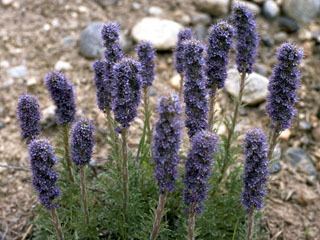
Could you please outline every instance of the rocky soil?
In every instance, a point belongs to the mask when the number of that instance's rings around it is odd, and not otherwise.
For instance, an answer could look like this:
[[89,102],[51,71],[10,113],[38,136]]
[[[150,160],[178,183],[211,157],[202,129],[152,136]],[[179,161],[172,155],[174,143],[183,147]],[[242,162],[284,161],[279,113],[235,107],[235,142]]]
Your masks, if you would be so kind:
[[[33,209],[37,202],[30,185],[30,178],[26,146],[21,140],[15,114],[18,95],[27,92],[37,95],[40,101],[43,117],[43,135],[54,139],[56,127],[53,117],[54,108],[43,85],[43,78],[46,72],[54,69],[64,71],[75,85],[77,95],[78,115],[84,115],[93,119],[98,127],[98,145],[95,152],[95,158],[98,164],[104,159],[108,151],[101,144],[104,137],[104,115],[96,108],[92,66],[93,61],[101,56],[102,48],[98,33],[102,23],[108,21],[118,21],[122,26],[121,44],[128,54],[134,55],[133,51],[135,40],[147,39],[154,42],[159,50],[157,60],[157,77],[150,93],[153,105],[161,94],[175,91],[179,83],[172,66],[171,49],[174,45],[177,31],[184,26],[192,27],[197,38],[205,42],[208,26],[228,14],[230,2],[226,0],[161,0],[91,0],[52,1],[40,0],[0,0],[0,183],[0,238],[5,239],[26,239],[32,230]],[[241,110],[241,120],[237,129],[242,132],[253,126],[268,128],[268,119],[265,113],[265,83],[276,60],[275,55],[276,48],[283,42],[289,40],[304,48],[305,55],[302,65],[302,85],[299,92],[298,115],[292,129],[284,132],[277,150],[276,158],[271,170],[270,188],[263,222],[270,239],[320,239],[320,184],[319,180],[320,162],[320,107],[319,103],[320,91],[320,35],[319,0],[255,0],[245,3],[256,13],[261,41],[258,58],[250,86],[245,99],[248,105]],[[228,92],[233,95],[236,78],[229,78],[228,90],[220,94],[217,107],[221,115],[230,114],[233,108],[232,102]],[[139,129],[131,134],[131,147],[137,146]],[[143,123],[138,117],[134,124],[134,128],[138,129]],[[234,67],[233,59],[230,64],[230,68]],[[225,131],[222,127],[219,132]]]

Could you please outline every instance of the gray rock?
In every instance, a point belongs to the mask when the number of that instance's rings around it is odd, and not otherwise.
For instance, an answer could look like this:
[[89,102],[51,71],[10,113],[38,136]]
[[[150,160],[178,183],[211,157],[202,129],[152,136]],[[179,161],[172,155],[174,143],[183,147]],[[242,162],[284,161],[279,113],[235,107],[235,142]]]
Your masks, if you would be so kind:
[[0,121],[0,129],[6,128],[4,127],[7,125],[4,125],[6,124]]
[[241,4],[244,5],[256,15],[259,15],[261,11],[259,6],[256,4],[252,2],[247,1],[237,0],[236,2]]
[[13,67],[8,69],[7,72],[10,77],[15,78],[23,78],[27,76],[28,72],[28,70],[26,66],[24,65],[18,65],[20,66]]
[[264,2],[262,10],[263,14],[266,18],[272,19],[278,16],[280,12],[279,5],[278,7],[277,3],[272,0],[266,0],[268,1]]
[[134,40],[138,42],[143,41],[150,41],[157,50],[168,50],[174,48],[176,44],[177,40],[177,36],[179,32],[183,27],[182,25],[174,21],[166,19],[162,19],[153,17],[145,17],[138,22],[133,28],[131,33]]
[[278,21],[280,29],[288,33],[293,33],[298,31],[299,30],[299,26],[297,22],[293,19],[286,17],[280,17]]
[[276,43],[281,43],[287,40],[288,38],[288,34],[285,32],[279,32],[277,33],[273,36]]
[[271,36],[267,34],[263,34],[261,38],[262,43],[267,47],[272,47],[274,45],[274,41],[271,37]]
[[310,156],[303,150],[304,149],[291,147],[285,153],[285,157],[288,162],[295,168],[299,171],[303,172],[309,175],[317,175],[317,172],[315,167]]
[[203,13],[196,13],[191,16],[191,20],[194,25],[199,24],[210,25],[212,23],[212,19],[211,19],[210,15]]
[[164,14],[162,13],[164,13],[162,8],[156,6],[152,6],[148,9],[148,13],[153,16],[160,16]]
[[41,124],[44,130],[45,129],[49,128],[56,124],[55,119],[55,107],[54,105],[50,105],[42,111],[42,117]]
[[308,131],[312,129],[312,126],[309,122],[305,121],[300,121],[299,124],[299,129],[301,130]]
[[207,27],[205,25],[201,24],[198,24],[194,27],[193,32],[194,30],[194,34],[196,38],[197,39],[201,41],[205,41],[207,37],[208,33]]
[[287,16],[288,16],[300,22],[308,23],[309,22],[316,17],[319,12],[320,6],[320,1],[318,0],[286,0],[284,1],[283,2],[283,9]]
[[70,36],[67,36],[63,38],[62,41],[63,47],[68,49],[72,48],[76,46],[77,41],[74,37]]
[[[255,105],[265,101],[268,91],[267,86],[268,88],[268,79],[265,77],[255,72],[252,72],[246,80],[246,84],[244,92],[242,99],[243,102],[249,105]],[[237,69],[233,68],[228,71],[228,75],[227,79],[225,83],[225,88],[227,92],[231,95],[238,98],[239,90],[240,75]]]
[[276,161],[270,164],[272,165],[269,167],[269,170],[270,174],[275,174],[280,172],[282,168],[281,163],[278,161]]
[[96,0],[94,1],[100,5],[100,6],[105,8],[106,7],[111,6],[117,4],[118,0]]
[[194,3],[194,4],[199,11],[202,11],[214,16],[222,16],[227,14],[229,10],[229,0],[195,0]]

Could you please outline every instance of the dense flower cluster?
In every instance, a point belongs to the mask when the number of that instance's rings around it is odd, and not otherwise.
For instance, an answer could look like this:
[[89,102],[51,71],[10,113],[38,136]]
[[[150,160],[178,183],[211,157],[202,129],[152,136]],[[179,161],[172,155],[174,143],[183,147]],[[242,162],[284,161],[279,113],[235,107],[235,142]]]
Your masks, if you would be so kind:
[[74,91],[73,86],[62,73],[58,72],[51,72],[46,75],[45,80],[45,84],[56,106],[56,116],[58,124],[65,124],[73,122],[75,116],[76,110]]
[[97,104],[99,108],[101,111],[105,111],[107,109],[111,109],[111,86],[107,84],[106,73],[106,67],[105,62],[98,60],[93,65],[95,76],[94,75],[94,80],[96,88]]
[[17,117],[19,121],[21,132],[22,137],[28,141],[29,141],[37,137],[40,133],[40,107],[37,98],[31,95],[25,94],[24,94],[19,97],[17,111]]
[[116,121],[121,124],[122,128],[127,128],[130,124],[137,114],[137,109],[140,102],[141,90],[140,68],[140,64],[136,61],[132,59],[128,58],[124,58],[114,66],[113,72],[114,76],[117,80],[117,84],[113,86],[112,93],[113,100],[112,107]]
[[52,147],[47,140],[33,140],[29,145],[29,154],[31,163],[32,177],[32,182],[35,189],[39,195],[39,199],[42,205],[48,209],[56,208],[58,205],[53,201],[60,195],[60,191],[56,184],[58,179],[58,175],[52,167],[57,163],[57,159],[55,155]]
[[200,130],[207,129],[208,125],[207,118],[208,111],[207,94],[207,83],[204,72],[204,46],[198,41],[192,40],[184,41],[185,72],[185,81],[184,96],[184,100],[186,104],[186,120],[185,124],[188,129],[188,133],[190,137],[191,137]]
[[183,42],[187,40],[191,40],[192,38],[192,30],[188,28],[181,30],[178,35],[178,39],[174,57],[175,57],[175,66],[176,70],[179,74],[183,74],[184,70],[184,57]]
[[177,167],[179,160],[179,151],[181,139],[181,131],[182,125],[180,117],[182,111],[179,99],[177,95],[172,95],[168,97],[161,97],[158,108],[159,118],[157,122],[156,122],[154,135],[152,143],[153,145],[152,147],[153,159],[155,163],[155,177],[158,183],[159,189],[161,193],[168,191],[170,192],[174,190],[174,186],[177,175]]
[[141,69],[140,76],[141,74],[142,87],[146,87],[151,86],[155,76],[155,51],[151,43],[150,42],[142,41],[137,45],[136,50],[138,57],[138,59],[141,65]]
[[200,131],[192,138],[191,145],[191,149],[188,155],[185,167],[185,177],[184,181],[185,185],[184,194],[184,200],[186,205],[189,206],[195,205],[195,209],[199,214],[202,208],[203,202],[206,198],[208,189],[208,180],[210,176],[212,168],[213,154],[217,151],[218,145],[218,137],[214,133],[207,131]]
[[85,119],[84,119],[77,121],[74,125],[71,134],[71,156],[73,161],[76,165],[81,166],[88,164],[90,162],[93,150],[94,144],[94,127],[90,121]]
[[236,60],[238,71],[242,73],[251,73],[253,69],[253,64],[254,64],[257,52],[257,48],[259,43],[259,39],[258,34],[256,28],[256,24],[254,14],[246,7],[242,4],[235,4],[234,8],[233,6],[232,22],[235,28],[236,35],[237,41],[236,47],[237,53]]
[[267,100],[267,111],[271,119],[273,127],[280,131],[284,130],[290,127],[291,123],[296,111],[294,106],[297,100],[297,90],[300,85],[300,76],[299,65],[303,56],[303,51],[292,44],[288,43],[284,43],[278,50],[278,64],[274,67],[272,75],[270,79],[268,88],[269,92]]
[[219,88],[223,88],[225,80],[227,76],[228,54],[231,47],[233,34],[233,29],[226,21],[222,21],[214,25],[210,29],[209,34],[209,38],[207,51],[206,64],[206,73],[208,80],[208,88],[212,89],[215,84]]
[[268,175],[268,165],[267,152],[268,150],[267,139],[264,133],[261,129],[252,129],[247,132],[245,138],[244,144],[245,166],[243,179],[244,183],[244,187],[242,195],[242,203],[246,210],[249,211],[256,209],[261,209],[263,206],[263,200],[266,194],[266,187]]

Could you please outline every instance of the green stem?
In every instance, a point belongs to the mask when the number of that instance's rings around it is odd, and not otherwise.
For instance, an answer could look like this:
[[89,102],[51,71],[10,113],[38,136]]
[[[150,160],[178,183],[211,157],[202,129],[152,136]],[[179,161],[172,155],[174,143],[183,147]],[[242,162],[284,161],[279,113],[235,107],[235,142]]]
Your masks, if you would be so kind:
[[86,179],[85,173],[84,166],[81,166],[80,169],[80,182],[81,196],[83,208],[85,219],[85,224],[89,224],[89,215],[87,199]]
[[248,214],[247,218],[248,217],[247,233],[247,240],[253,240],[254,226],[254,209],[250,209],[252,210],[249,210]]
[[210,95],[209,106],[209,113],[208,122],[209,130],[210,132],[213,128],[214,117],[215,111],[214,107],[216,99],[217,91],[217,86],[215,83],[212,87]]
[[57,240],[63,240],[64,238],[60,222],[58,217],[57,212],[55,208],[52,208],[50,211],[51,219],[55,229],[56,233]]
[[127,225],[127,213],[128,203],[129,185],[128,166],[128,161],[127,142],[127,129],[123,129],[121,133],[122,137],[122,149],[123,161],[122,168],[123,194],[123,210],[125,222]]
[[63,134],[64,152],[64,157],[66,161],[67,165],[67,169],[69,176],[71,182],[75,182],[75,181],[72,168],[72,164],[70,156],[69,143],[69,131],[70,127],[69,124],[64,124],[62,127]]
[[195,238],[195,233],[194,235],[195,227],[196,213],[195,209],[195,205],[194,204],[189,207],[188,222],[188,232],[187,239],[190,240],[194,240]]
[[154,219],[152,231],[150,236],[150,240],[154,240],[157,239],[159,232],[161,224],[161,221],[163,216],[165,204],[167,196],[167,192],[164,192],[159,195],[158,205],[156,210]]

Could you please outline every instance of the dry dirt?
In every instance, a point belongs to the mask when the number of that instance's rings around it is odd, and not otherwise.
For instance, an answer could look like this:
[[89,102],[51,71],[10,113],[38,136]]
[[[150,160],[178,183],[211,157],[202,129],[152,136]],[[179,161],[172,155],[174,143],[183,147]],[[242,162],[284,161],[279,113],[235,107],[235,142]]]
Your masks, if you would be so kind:
[[[77,40],[81,31],[89,22],[117,20],[125,30],[129,30],[137,20],[147,14],[145,10],[152,6],[160,6],[164,11],[166,17],[177,21],[181,21],[181,14],[191,16],[195,10],[190,0],[134,1],[141,4],[141,9],[135,10],[132,6],[133,1],[123,0],[116,5],[104,8],[94,1],[76,0],[67,1],[59,0],[52,1],[40,0],[13,0],[12,4],[8,6],[0,5],[0,123],[0,164],[18,167],[0,168],[0,234],[6,239],[25,239],[32,229],[29,220],[33,217],[32,210],[37,202],[30,186],[30,175],[28,171],[28,163],[26,145],[21,141],[15,115],[16,104],[19,94],[27,91],[39,97],[41,108],[45,109],[52,104],[43,85],[43,78],[46,72],[53,69],[56,62],[60,60],[69,62],[73,68],[65,72],[75,85],[77,94],[77,104],[81,114],[94,119],[99,128],[103,129],[104,118],[95,105],[95,94],[92,80],[93,76],[91,67],[92,61],[86,59],[79,55],[78,44],[68,47],[64,47],[62,42],[65,37],[69,36]],[[310,182],[306,176],[294,170],[283,160],[281,173],[272,175],[270,192],[267,201],[264,222],[269,233],[270,239],[320,239],[320,185],[318,179],[314,179]],[[282,141],[281,146],[283,151],[291,146],[300,147],[306,150],[311,156],[318,170],[320,170],[319,132],[314,136],[309,132],[298,129],[299,121],[306,120],[311,123],[314,129],[320,128],[319,120],[316,115],[319,110],[320,68],[320,51],[311,40],[300,40],[297,33],[288,37],[304,47],[306,55],[302,67],[303,74],[302,85],[300,92],[299,114],[289,138]],[[152,102],[162,93],[175,90],[170,87],[169,80],[173,74],[172,67],[172,59],[169,53],[159,53],[157,63],[157,77],[153,91]],[[245,108],[242,113],[242,127],[245,128],[256,125],[266,127],[268,122],[264,112],[264,103],[258,107]],[[258,63],[265,65],[269,75],[275,60],[274,55],[277,43],[271,48],[261,45]],[[28,69],[28,76],[24,79],[10,79],[7,73],[7,68],[18,65],[25,65]],[[272,36],[275,32],[279,31],[276,23],[270,23],[259,17],[259,31],[262,35],[268,33]],[[223,112],[229,113],[232,108],[229,97],[223,92],[218,100]],[[52,135],[54,127],[45,127],[43,135],[48,136]],[[104,156],[106,152],[98,146],[96,152],[96,158]],[[31,87],[27,87],[27,81],[35,78],[36,84]],[[304,28],[319,28],[319,21]],[[137,138],[133,135],[132,146],[136,144]],[[134,126],[141,125],[141,120],[137,119]]]

